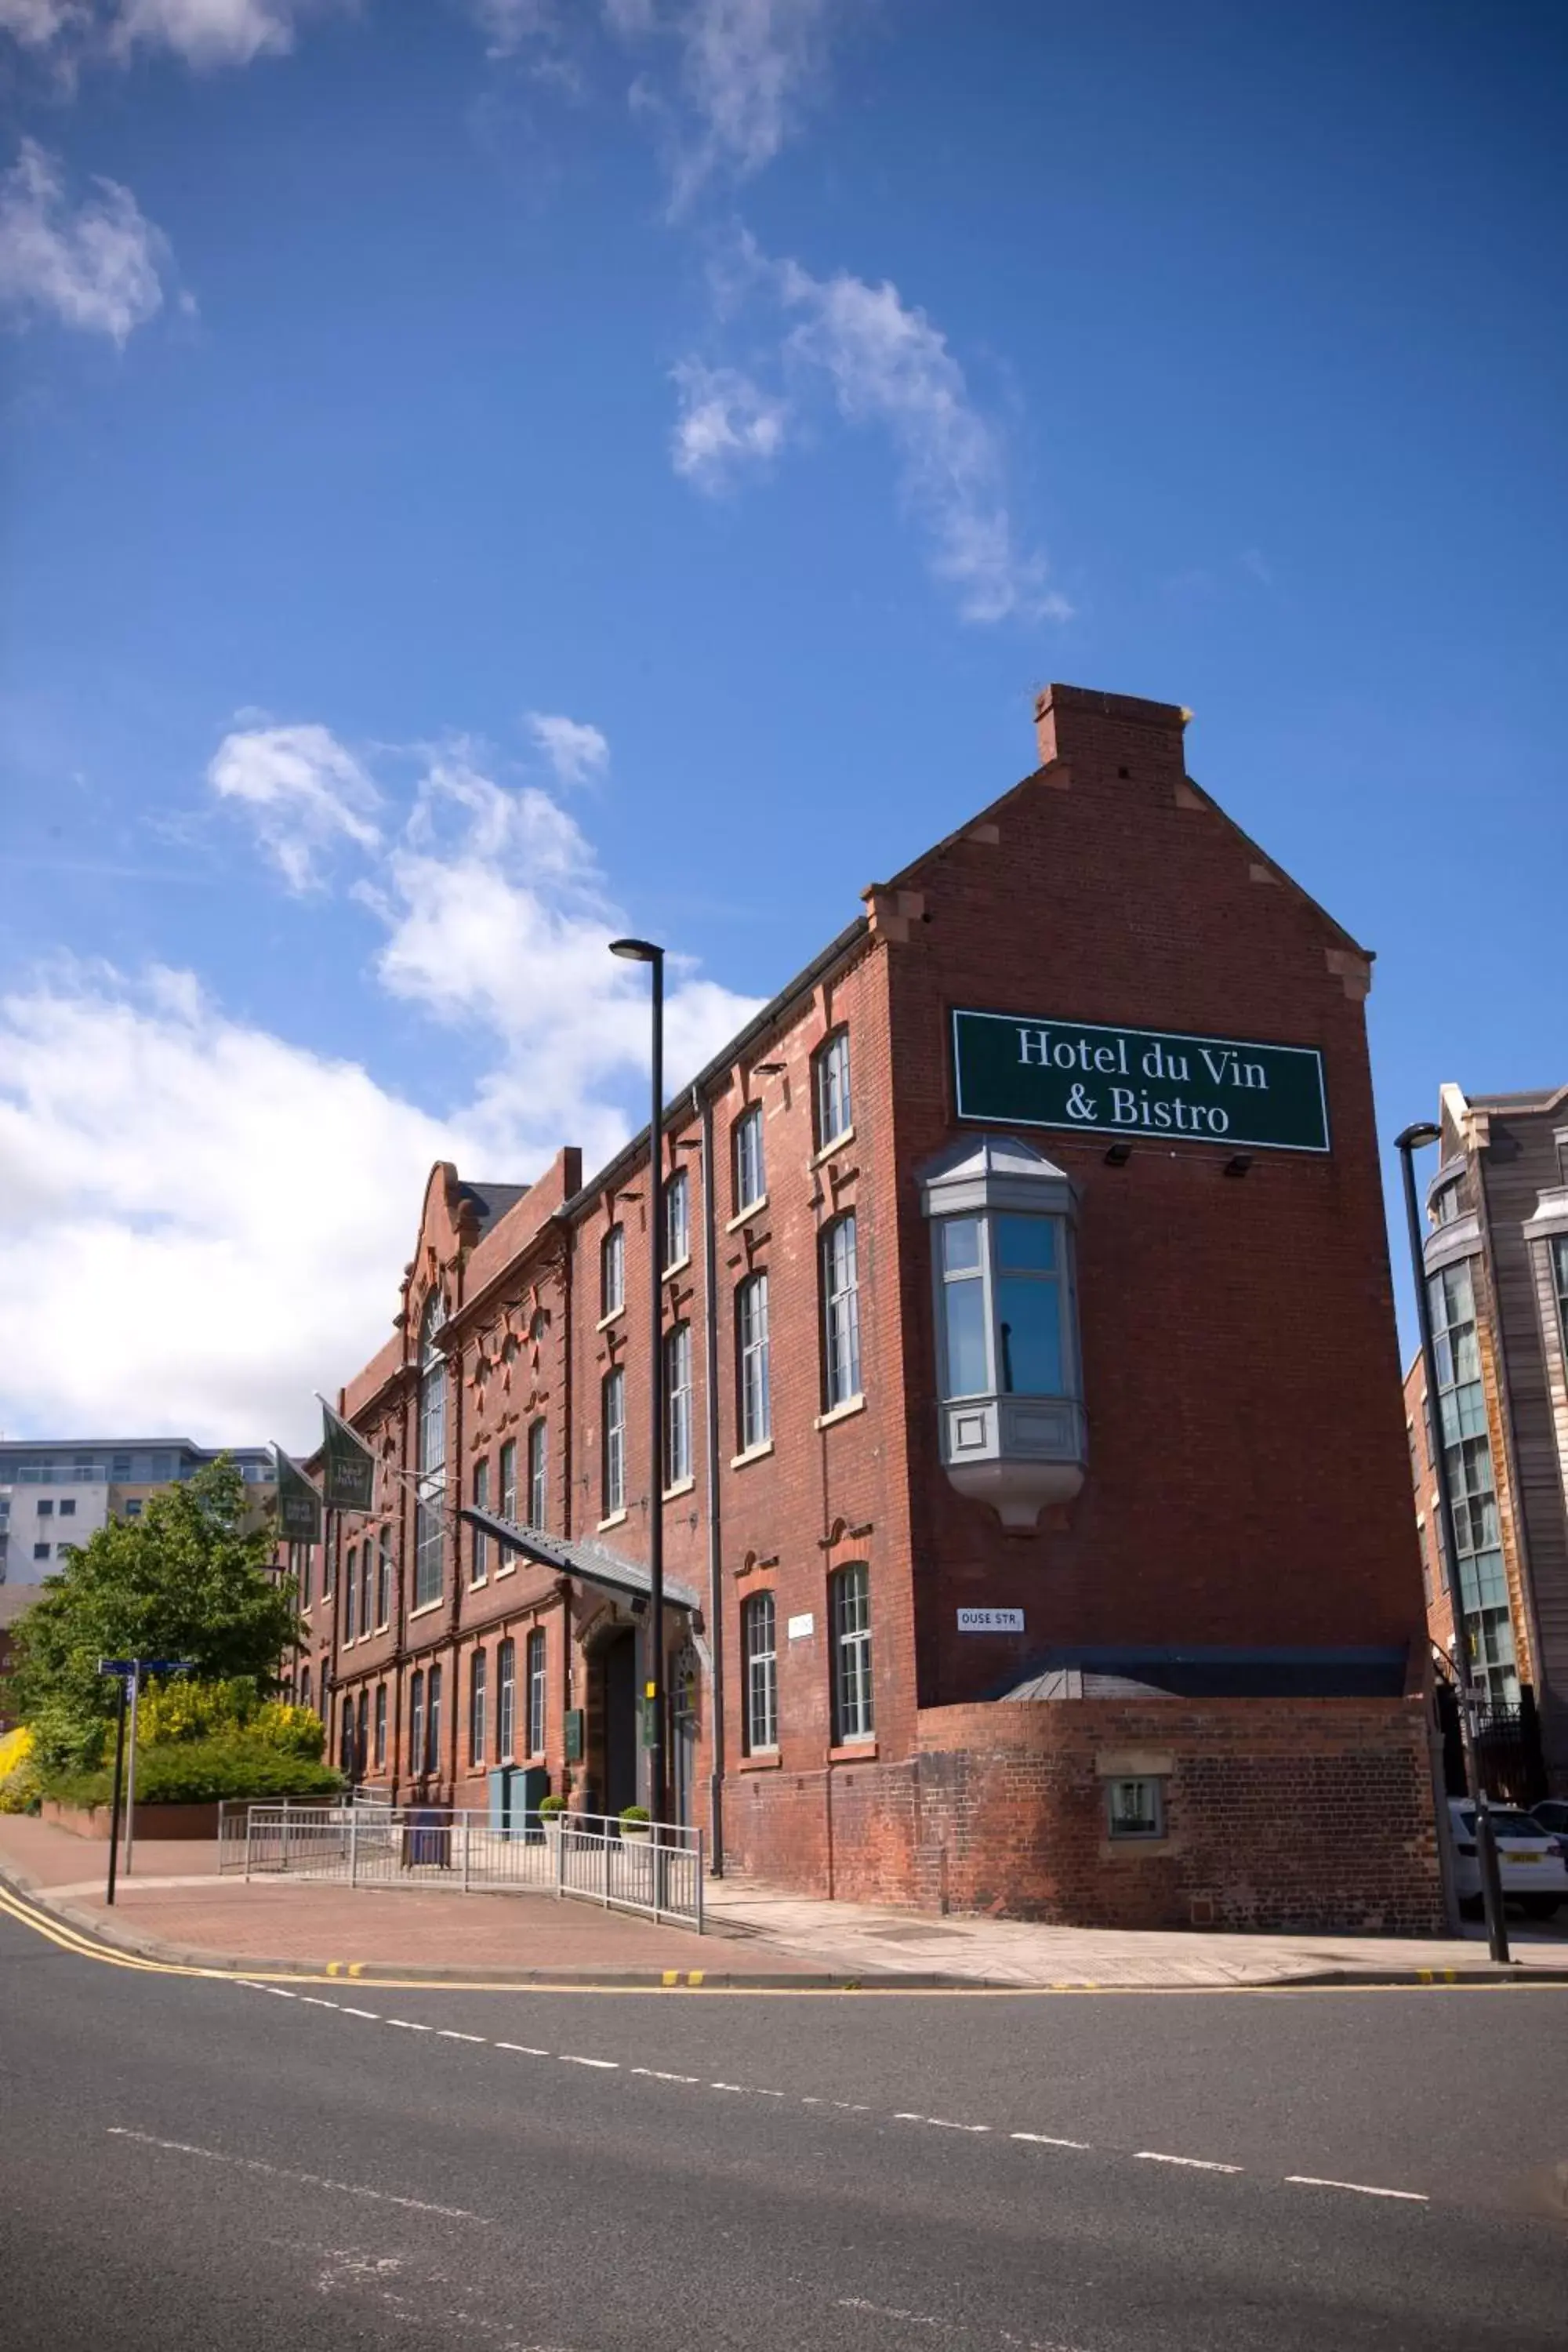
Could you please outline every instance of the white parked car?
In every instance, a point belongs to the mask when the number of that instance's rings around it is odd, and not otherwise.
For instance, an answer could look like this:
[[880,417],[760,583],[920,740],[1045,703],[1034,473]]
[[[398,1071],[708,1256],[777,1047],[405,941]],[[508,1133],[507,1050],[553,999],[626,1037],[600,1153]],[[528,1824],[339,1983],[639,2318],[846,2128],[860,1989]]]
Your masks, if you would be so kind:
[[[1505,1900],[1517,1902],[1530,1918],[1550,1918],[1568,1897],[1568,1862],[1563,1839],[1520,1809],[1494,1804],[1489,1809],[1498,1849],[1500,1878]],[[1474,1810],[1467,1800],[1449,1800],[1457,1886],[1461,1912],[1468,1916],[1479,1916],[1483,1906]]]

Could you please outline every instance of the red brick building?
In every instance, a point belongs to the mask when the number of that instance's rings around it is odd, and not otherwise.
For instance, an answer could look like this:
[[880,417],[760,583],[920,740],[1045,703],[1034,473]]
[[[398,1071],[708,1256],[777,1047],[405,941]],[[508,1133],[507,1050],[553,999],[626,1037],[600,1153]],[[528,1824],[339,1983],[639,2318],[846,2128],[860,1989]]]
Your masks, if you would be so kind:
[[[1039,698],[1037,769],[891,881],[666,1111],[665,1343],[671,1399],[657,1507],[647,1453],[647,1137],[587,1181],[571,1148],[529,1189],[432,1172],[391,1339],[340,1399],[383,1463],[375,1517],[341,1522],[306,1591],[308,1695],[330,1698],[333,1746],[369,1780],[481,1805],[499,1763],[533,1761],[574,1804],[614,1812],[638,1794],[648,1510],[664,1511],[674,1800],[737,1866],[811,1891],[1081,1921],[1429,1929],[1439,1924],[1422,1591],[1414,1536],[1363,1013],[1371,959],[1186,776],[1182,710],[1059,686]],[[474,1500],[526,1532],[506,1557],[454,1517]]]

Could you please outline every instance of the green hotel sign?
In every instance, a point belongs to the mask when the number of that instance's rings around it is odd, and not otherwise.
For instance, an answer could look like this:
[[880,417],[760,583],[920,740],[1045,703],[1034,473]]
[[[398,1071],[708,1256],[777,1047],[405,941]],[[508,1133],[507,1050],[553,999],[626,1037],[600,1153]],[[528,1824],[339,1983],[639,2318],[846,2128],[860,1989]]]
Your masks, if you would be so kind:
[[956,1009],[952,1014],[956,1107],[961,1119],[1162,1139],[1182,1136],[1242,1147],[1325,1153],[1331,1149],[1321,1055],[1317,1049]]

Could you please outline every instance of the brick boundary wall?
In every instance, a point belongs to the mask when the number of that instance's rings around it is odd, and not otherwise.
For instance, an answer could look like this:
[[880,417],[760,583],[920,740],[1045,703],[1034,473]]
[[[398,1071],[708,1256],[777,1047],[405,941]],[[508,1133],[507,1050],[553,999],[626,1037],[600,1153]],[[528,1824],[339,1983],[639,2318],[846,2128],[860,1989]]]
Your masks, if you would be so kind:
[[[837,1766],[826,1773],[773,1775],[765,1803],[744,1781],[728,1790],[730,1848],[744,1869],[802,1891],[927,1910],[976,1912],[1061,1924],[1146,1929],[1202,1927],[1265,1932],[1442,1934],[1445,1919],[1433,1819],[1426,1702],[1416,1694],[1397,1700],[1098,1700],[949,1706],[920,1713],[921,1755],[907,1762]],[[1164,1765],[1166,1835],[1159,1841],[1111,1841],[1107,1833],[1103,1773],[1117,1756]]]

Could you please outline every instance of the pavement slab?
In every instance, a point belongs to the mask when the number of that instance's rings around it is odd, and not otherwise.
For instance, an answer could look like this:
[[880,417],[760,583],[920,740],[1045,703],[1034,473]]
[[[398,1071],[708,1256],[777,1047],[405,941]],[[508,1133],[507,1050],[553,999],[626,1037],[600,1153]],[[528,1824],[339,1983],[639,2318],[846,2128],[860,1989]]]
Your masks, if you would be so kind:
[[[349,1886],[295,1879],[219,1877],[216,1844],[142,1841],[111,1911],[102,1899],[107,1848],[38,1820],[0,1816],[0,1877],[48,1903],[74,1922],[142,1951],[231,1968],[349,1969],[434,1975],[655,1981],[696,1971],[730,1983],[1039,1990],[1203,1990],[1346,1981],[1432,1983],[1495,1976],[1484,1940],[1269,1935],[1093,1929],[957,1916],[936,1917],[782,1892],[741,1878],[708,1882],[706,1934],[529,1890],[471,1893]],[[1519,1927],[1511,1979],[1568,1979],[1568,1935]]]

